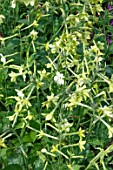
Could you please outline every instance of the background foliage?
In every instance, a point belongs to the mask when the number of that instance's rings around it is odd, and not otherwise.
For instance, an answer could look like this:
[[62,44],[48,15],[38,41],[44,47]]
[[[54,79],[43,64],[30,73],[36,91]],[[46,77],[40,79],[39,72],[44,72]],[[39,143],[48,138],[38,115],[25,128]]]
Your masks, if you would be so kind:
[[19,170],[51,170],[55,169],[62,170],[66,169],[73,170],[102,170],[100,169],[109,170],[113,169],[112,158],[113,146],[112,142],[113,128],[112,124],[113,120],[113,61],[112,57],[113,53],[112,35],[113,31],[113,10],[112,1],[100,0],[34,0],[0,0],[0,91],[0,168],[4,170],[16,169]]

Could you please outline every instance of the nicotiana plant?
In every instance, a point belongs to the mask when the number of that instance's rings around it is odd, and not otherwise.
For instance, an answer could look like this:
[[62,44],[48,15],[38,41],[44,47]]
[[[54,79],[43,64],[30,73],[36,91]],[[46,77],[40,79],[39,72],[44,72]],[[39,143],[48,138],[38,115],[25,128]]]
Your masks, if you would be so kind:
[[0,53],[0,168],[4,170],[14,169],[25,170],[50,170],[57,169],[62,170],[66,169],[73,170],[87,170],[112,169],[112,158],[113,146],[112,144],[113,130],[112,122],[113,118],[113,63],[112,56],[113,52],[112,35],[113,24],[112,9],[113,5],[112,1],[98,0],[50,0],[46,1],[34,0],[0,0]]

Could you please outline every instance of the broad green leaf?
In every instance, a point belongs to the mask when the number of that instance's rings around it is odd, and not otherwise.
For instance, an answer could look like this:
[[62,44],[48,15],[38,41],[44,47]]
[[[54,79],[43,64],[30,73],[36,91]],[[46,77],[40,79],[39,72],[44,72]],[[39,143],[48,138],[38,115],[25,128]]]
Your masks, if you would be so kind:
[[20,165],[16,164],[11,164],[13,165],[9,165],[3,169],[1,170],[22,170],[22,167]]

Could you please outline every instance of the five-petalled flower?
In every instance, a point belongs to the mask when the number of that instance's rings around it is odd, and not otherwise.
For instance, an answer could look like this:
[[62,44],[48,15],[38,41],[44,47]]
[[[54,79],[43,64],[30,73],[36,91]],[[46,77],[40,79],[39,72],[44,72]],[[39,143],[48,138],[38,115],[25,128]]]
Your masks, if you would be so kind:
[[57,71],[56,74],[55,78],[54,76],[54,80],[57,84],[61,85],[64,85],[64,75],[60,73]]

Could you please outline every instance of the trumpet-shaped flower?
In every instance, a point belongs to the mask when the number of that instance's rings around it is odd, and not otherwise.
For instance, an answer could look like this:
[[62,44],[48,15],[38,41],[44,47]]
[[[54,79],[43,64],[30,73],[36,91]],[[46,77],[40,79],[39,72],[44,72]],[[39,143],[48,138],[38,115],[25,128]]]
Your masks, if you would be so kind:
[[55,152],[58,151],[58,144],[54,146],[53,144],[51,151],[51,152]]
[[23,99],[24,95],[22,91],[20,90],[15,89],[15,90],[17,93],[17,95]]
[[1,63],[2,61],[4,65],[6,62],[6,58],[4,57],[2,53],[0,53],[1,59]]
[[113,127],[109,127],[108,130],[109,139],[110,138],[112,138],[113,134]]
[[16,1],[14,0],[11,2],[11,7],[14,8],[16,7]]
[[83,136],[84,138],[85,136],[84,134],[85,130],[82,130],[80,126],[78,133],[79,136],[82,141]]
[[85,150],[84,144],[85,146],[86,141],[84,141],[80,140],[79,142],[79,146],[81,153],[84,149]]

